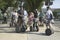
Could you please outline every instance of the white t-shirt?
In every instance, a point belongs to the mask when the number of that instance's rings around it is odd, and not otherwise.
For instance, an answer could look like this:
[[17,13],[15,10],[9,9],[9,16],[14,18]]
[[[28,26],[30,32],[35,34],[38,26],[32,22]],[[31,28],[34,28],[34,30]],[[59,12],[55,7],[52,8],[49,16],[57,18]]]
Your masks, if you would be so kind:
[[24,16],[28,16],[28,14],[26,10],[24,10]]
[[17,12],[11,12],[11,16],[14,15],[15,17],[19,17],[18,16]]
[[26,10],[24,10],[24,18],[22,19],[26,20],[28,15],[28,14]]
[[47,18],[48,20],[50,18],[50,14],[54,15],[53,14],[51,10],[48,10],[46,13]]
[[7,13],[4,13],[4,17],[7,17]]
[[12,11],[11,14],[11,18],[13,14],[14,16],[15,14],[15,12]]
[[16,12],[12,12],[12,15],[14,15],[15,20],[13,21],[17,22],[18,20],[18,13]]

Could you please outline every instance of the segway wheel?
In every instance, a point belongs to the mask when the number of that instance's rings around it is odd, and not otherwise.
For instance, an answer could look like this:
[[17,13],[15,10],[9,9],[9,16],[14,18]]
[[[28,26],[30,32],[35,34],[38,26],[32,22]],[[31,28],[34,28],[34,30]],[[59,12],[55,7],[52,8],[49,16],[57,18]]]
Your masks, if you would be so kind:
[[23,26],[22,25],[21,32],[25,32],[26,30],[27,29]]
[[30,31],[34,30],[33,29],[31,25],[30,27]]
[[16,27],[15,29],[16,33],[19,33],[20,32],[19,27]]
[[10,27],[12,27],[12,24],[10,22]]
[[25,25],[25,32],[27,29],[27,25]]
[[36,29],[37,33],[39,30],[38,26],[36,26],[37,31]]
[[52,30],[48,28],[48,29],[45,30],[45,34],[49,36],[50,35],[52,34]]

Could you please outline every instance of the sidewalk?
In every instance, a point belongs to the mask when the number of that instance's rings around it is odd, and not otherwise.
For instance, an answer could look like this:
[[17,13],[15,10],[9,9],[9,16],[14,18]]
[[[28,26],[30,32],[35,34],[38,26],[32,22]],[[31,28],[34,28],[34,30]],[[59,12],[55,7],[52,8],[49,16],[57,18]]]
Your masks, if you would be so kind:
[[[32,32],[20,33],[0,33],[0,40],[30,40],[31,37],[31,40],[34,39],[32,40],[37,39],[39,40],[40,38],[43,39],[42,36],[43,35],[34,35],[37,34],[44,33],[46,28],[44,24],[44,27],[39,27],[39,32]],[[14,31],[14,28],[5,28],[7,29],[3,28],[2,27],[3,30],[8,31]],[[9,25],[7,24],[0,24],[1,26],[5,26],[5,27]],[[29,32],[29,27],[28,30]],[[1,29],[1,28],[0,27],[0,29]],[[45,39],[45,36],[44,37]]]
[[27,34],[17,33],[0,33],[0,40],[27,40]]

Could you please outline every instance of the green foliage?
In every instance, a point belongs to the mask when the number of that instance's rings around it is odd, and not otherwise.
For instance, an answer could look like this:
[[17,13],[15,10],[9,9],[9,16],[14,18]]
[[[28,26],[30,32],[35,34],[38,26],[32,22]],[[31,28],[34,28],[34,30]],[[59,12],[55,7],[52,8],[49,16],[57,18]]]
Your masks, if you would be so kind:
[[53,14],[56,19],[57,17],[57,12],[54,11]]
[[[24,0],[25,3],[24,6],[28,11],[32,11],[36,9],[41,9],[42,3],[44,0]],[[6,10],[8,7],[18,7],[18,2],[23,0],[0,0],[0,9]]]
[[17,0],[0,0],[0,8],[3,12],[4,13],[7,9],[9,7],[15,7],[16,8],[18,4],[17,5]]
[[42,3],[44,0],[25,0],[25,4],[24,5],[28,11],[32,11],[36,9],[41,9]]
[[57,18],[60,16],[58,13],[60,13],[60,9],[55,9],[53,12],[54,17]]

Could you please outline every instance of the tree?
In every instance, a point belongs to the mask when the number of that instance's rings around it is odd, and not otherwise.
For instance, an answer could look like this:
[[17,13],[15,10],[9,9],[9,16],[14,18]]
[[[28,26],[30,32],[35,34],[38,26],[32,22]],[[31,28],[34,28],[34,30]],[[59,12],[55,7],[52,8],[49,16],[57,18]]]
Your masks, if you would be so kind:
[[45,0],[25,0],[25,2],[24,7],[29,11],[34,11],[36,9],[41,9],[41,8],[43,4],[42,2]]
[[[32,11],[36,9],[41,9],[42,4],[43,0],[24,0],[25,3],[24,6],[28,11]],[[2,9],[3,13],[5,12],[8,7],[16,7],[17,9],[19,1],[23,1],[21,0],[0,0],[0,9]]]
[[3,12],[4,13],[8,7],[17,7],[17,0],[0,0],[0,8]]

